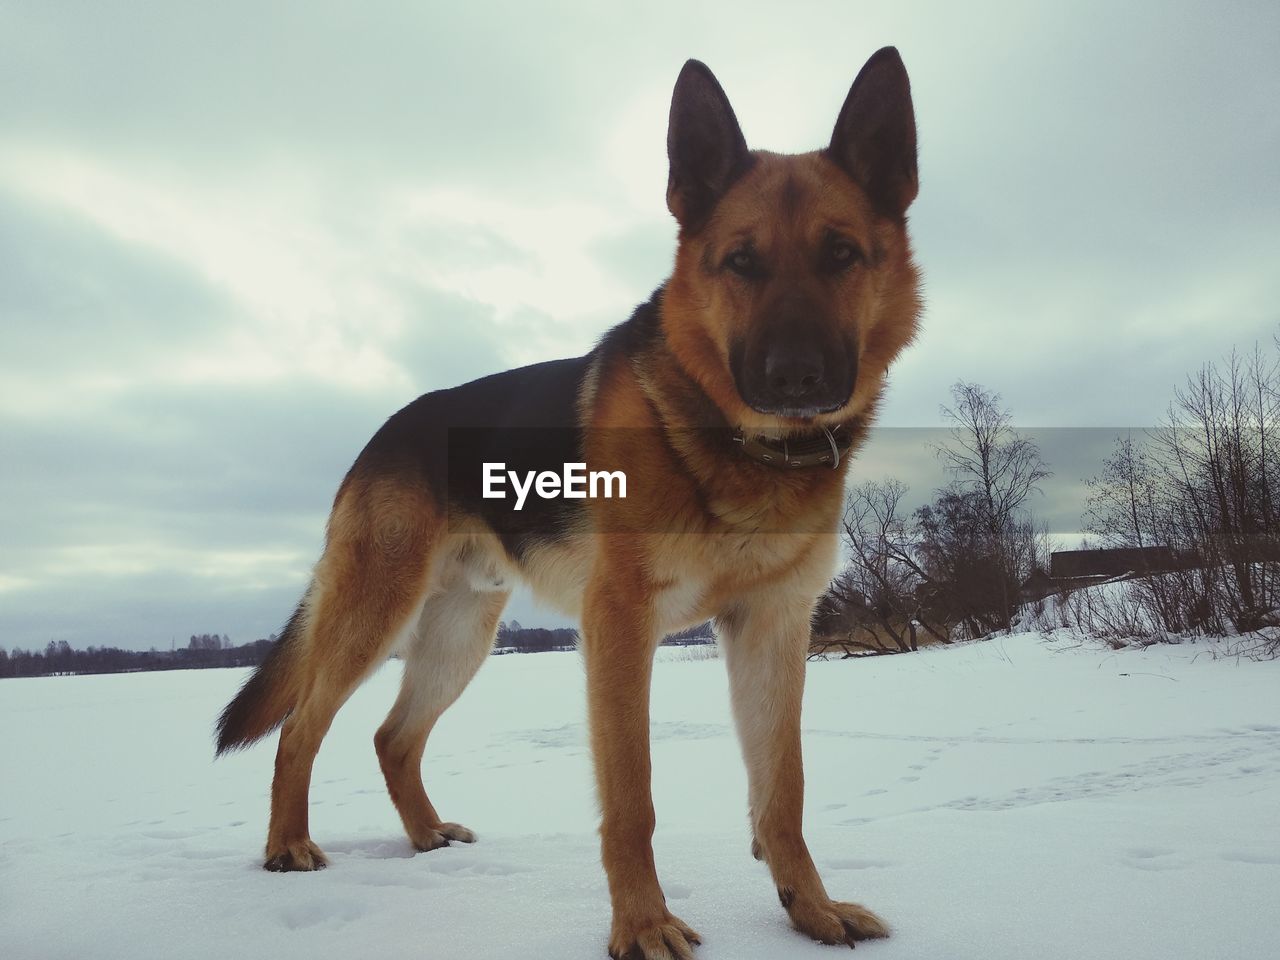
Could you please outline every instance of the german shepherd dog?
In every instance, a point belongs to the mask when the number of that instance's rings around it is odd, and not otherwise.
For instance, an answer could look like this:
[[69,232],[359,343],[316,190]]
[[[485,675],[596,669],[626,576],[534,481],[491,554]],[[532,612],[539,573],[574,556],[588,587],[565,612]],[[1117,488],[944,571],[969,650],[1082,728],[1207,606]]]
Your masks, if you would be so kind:
[[[218,719],[218,752],[245,746],[280,726],[264,867],[272,871],[319,870],[327,861],[308,833],[308,794],[313,761],[336,712],[362,680],[397,650],[404,660],[402,691],[373,740],[390,796],[416,849],[476,840],[470,829],[439,817],[422,784],[421,762],[429,732],[486,659],[515,579],[580,619],[592,749],[602,814],[602,856],[612,902],[611,957],[689,960],[700,937],[669,911],[654,867],[648,693],[655,648],[666,633],[713,618],[730,676],[732,708],[748,772],[753,854],[768,864],[781,902],[796,929],[825,944],[887,936],[888,926],[866,907],[829,897],[802,837],[801,702],[812,611],[834,570],[846,466],[872,420],[890,363],[915,335],[921,299],[904,217],[917,192],[916,133],[908,76],[895,48],[874,53],[853,82],[826,149],[795,156],[749,150],[725,93],[705,64],[690,59],[676,81],[669,117],[667,205],[680,226],[673,275],[584,357],[537,364],[424,395],[391,417],[363,450],[338,489],[313,580],[274,648]],[[481,466],[488,461],[541,465],[576,462],[626,474],[626,498],[531,499],[523,511],[481,493]]]

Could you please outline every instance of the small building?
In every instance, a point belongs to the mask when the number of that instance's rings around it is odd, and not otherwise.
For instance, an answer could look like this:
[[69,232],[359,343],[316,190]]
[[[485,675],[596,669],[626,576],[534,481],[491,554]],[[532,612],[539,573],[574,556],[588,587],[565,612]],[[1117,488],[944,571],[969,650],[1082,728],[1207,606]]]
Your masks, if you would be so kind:
[[1083,578],[1112,578],[1131,574],[1138,575],[1169,571],[1178,568],[1177,556],[1171,548],[1164,546],[1117,548],[1059,551],[1053,552],[1051,558],[1050,578],[1056,580]]
[[1021,602],[1033,602],[1057,593],[1062,593],[1114,580],[1120,580],[1187,567],[1173,549],[1163,546],[1135,548],[1106,548],[1052,552],[1049,572],[1037,568],[1020,587]]

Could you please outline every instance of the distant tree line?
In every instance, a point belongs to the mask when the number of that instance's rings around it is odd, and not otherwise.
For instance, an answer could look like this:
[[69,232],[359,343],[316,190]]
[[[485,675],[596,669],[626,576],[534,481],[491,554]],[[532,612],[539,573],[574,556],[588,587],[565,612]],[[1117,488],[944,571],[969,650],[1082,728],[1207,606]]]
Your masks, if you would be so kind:
[[[525,628],[517,620],[499,623],[494,651],[500,654],[562,651],[575,649],[579,632],[571,628]],[[667,645],[687,646],[714,643],[715,639],[710,621],[668,635],[662,642]]]
[[[255,666],[263,662],[276,641],[276,635],[235,646],[225,634],[191,635],[186,646],[168,650],[151,649],[144,651],[92,646],[84,650],[73,649],[66,640],[52,641],[42,650],[0,649],[0,678],[136,672],[165,670]],[[530,653],[575,649],[578,631],[570,628],[525,628],[516,621],[500,623],[495,646],[496,653]],[[663,642],[679,645],[709,643],[714,641],[709,622],[672,635]]]
[[671,634],[664,638],[662,644],[672,646],[691,646],[715,643],[715,636],[711,621],[702,623]]
[[495,646],[497,653],[533,653],[575,649],[578,631],[570,628],[526,628],[514,620],[509,623],[504,621],[499,624]]
[[73,649],[67,641],[50,641],[43,650],[0,649],[0,678],[88,674],[102,674],[199,668],[252,666],[262,663],[276,638],[262,639],[236,646],[225,635],[203,634],[191,636],[188,646],[167,650],[129,650],[106,646],[91,646],[83,650]]

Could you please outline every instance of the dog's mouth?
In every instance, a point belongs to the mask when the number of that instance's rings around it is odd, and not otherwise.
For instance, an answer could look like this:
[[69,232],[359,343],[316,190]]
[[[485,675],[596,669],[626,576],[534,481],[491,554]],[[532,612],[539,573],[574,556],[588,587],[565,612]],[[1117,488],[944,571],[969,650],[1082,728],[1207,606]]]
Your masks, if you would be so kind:
[[839,410],[848,404],[853,395],[857,374],[857,356],[852,351],[841,348],[822,349],[817,343],[786,340],[755,351],[739,343],[730,350],[730,366],[736,389],[744,403],[758,413],[787,418],[808,419]]
[[743,399],[754,412],[786,418],[801,419],[810,419],[839,410],[848,402],[848,398],[840,402],[834,402],[823,405],[809,405],[803,406],[788,404],[777,404],[766,401],[753,400],[743,395]]

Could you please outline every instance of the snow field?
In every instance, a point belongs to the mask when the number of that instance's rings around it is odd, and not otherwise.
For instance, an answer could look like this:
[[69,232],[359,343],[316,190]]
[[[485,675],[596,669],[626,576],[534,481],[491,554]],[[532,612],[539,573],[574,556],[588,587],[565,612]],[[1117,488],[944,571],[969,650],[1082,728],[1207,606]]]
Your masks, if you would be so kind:
[[[580,658],[569,653],[494,657],[432,735],[424,765],[427,788],[441,814],[477,830],[481,842],[415,855],[386,796],[371,738],[394,698],[400,665],[390,662],[361,688],[339,715],[315,765],[310,830],[333,864],[323,873],[275,875],[260,870],[275,739],[213,763],[211,722],[246,674],[220,670],[3,681],[0,692],[0,957],[16,960],[244,957],[601,960],[608,927],[608,898],[598,854]],[[863,901],[895,926],[892,940],[859,945],[859,957],[943,960],[1265,958],[1280,950],[1280,664],[1235,660],[1208,643],[1118,651],[1021,635],[915,655],[811,664],[806,699],[807,838],[833,897]],[[704,935],[700,960],[801,960],[843,955],[790,931],[764,866],[750,859],[742,764],[731,726],[723,664],[663,653],[655,670],[652,731],[659,873],[672,910]]]

